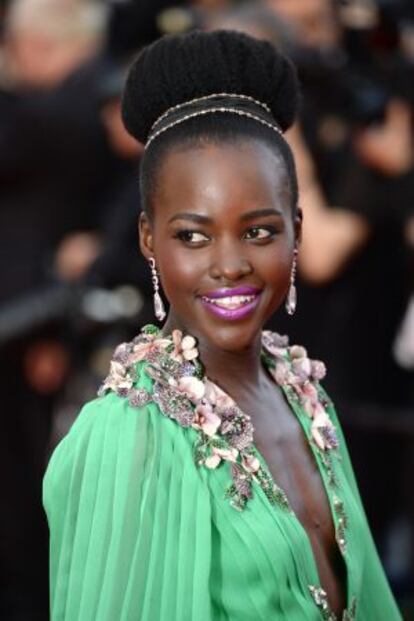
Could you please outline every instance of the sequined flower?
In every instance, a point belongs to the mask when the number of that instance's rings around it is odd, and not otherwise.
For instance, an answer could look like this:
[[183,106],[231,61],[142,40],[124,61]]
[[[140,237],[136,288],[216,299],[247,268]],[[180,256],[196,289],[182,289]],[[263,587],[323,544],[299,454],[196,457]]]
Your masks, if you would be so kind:
[[[271,502],[290,510],[286,495],[275,483],[254,452],[254,430],[251,418],[239,408],[236,402],[217,385],[202,374],[203,368],[197,360],[198,354],[195,338],[189,335],[184,336],[180,330],[174,330],[171,336],[164,338],[155,326],[148,326],[130,343],[124,343],[116,349],[111,365],[109,374],[99,392],[101,396],[109,389],[126,398],[132,407],[142,407],[150,401],[155,402],[164,416],[174,420],[184,428],[191,427],[199,432],[194,448],[194,458],[198,466],[204,465],[210,469],[217,468],[223,461],[230,464],[232,482],[226,491],[226,496],[235,508],[242,510],[252,494],[252,485],[254,481],[261,487]],[[263,332],[263,359],[266,366],[295,408],[299,404],[311,419],[310,430],[315,446],[324,451],[336,448],[338,444],[335,429],[326,410],[328,403],[325,397],[321,396],[317,382],[325,375],[324,363],[309,360],[305,348],[297,346],[289,347],[287,338],[270,332]],[[143,370],[154,382],[152,392],[134,386],[136,375],[135,363],[142,360],[148,362]],[[331,456],[327,455],[323,459],[329,460]]]
[[289,348],[290,357],[294,360],[297,359],[308,359],[307,352],[305,348],[301,346],[297,345],[294,345]]
[[172,358],[179,362],[195,360],[198,356],[198,351],[196,347],[196,341],[194,337],[190,335],[183,336],[182,332],[177,329],[172,332],[172,337],[174,348],[171,354]]
[[291,383],[292,377],[290,366],[288,363],[282,360],[278,360],[274,369],[273,374],[277,383],[280,385],[284,385],[290,383]]
[[205,464],[209,469],[214,469],[220,464],[222,460],[231,462],[235,463],[237,459],[238,455],[238,451],[233,448],[227,448],[213,447],[211,456],[206,459]]
[[319,381],[321,380],[325,377],[326,373],[326,367],[324,363],[318,360],[314,360],[312,361],[311,362],[312,371],[311,373],[312,377],[315,381]]
[[318,447],[322,450],[333,448],[336,444],[334,430],[332,423],[328,415],[324,409],[320,404],[316,404],[311,429],[312,436]]
[[213,412],[213,407],[209,404],[199,404],[195,409],[195,417],[192,426],[197,429],[201,429],[207,436],[214,436],[219,428],[221,423],[221,419]]
[[288,337],[277,334],[270,331],[263,331],[262,336],[262,343],[266,350],[271,354],[278,358],[283,357],[286,351],[288,344]]
[[184,359],[188,361],[193,360],[198,357],[198,351],[196,347],[196,341],[194,337],[188,335],[183,338],[181,345]]
[[305,357],[297,358],[292,360],[292,370],[293,374],[297,376],[297,379],[303,382],[307,380],[311,375],[312,371],[311,361]]
[[133,378],[129,374],[126,367],[116,360],[112,360],[110,364],[110,371],[100,390],[100,395],[104,394],[108,390],[112,390],[116,393],[122,396],[126,396],[128,392],[133,386]]
[[140,342],[134,345],[132,352],[130,356],[130,363],[138,362],[149,358],[153,354],[163,350],[170,344],[170,340],[161,338],[155,339],[151,338],[151,340]]
[[205,387],[203,382],[197,378],[193,376],[185,376],[178,379],[178,390],[186,395],[192,402],[197,403],[203,398],[205,391]]
[[214,386],[215,394],[215,404],[218,409],[223,410],[234,407],[234,402],[232,398],[223,391],[216,385]]
[[243,456],[242,463],[244,469],[253,474],[257,472],[260,468],[260,463],[259,459],[255,456],[251,454],[244,457]]

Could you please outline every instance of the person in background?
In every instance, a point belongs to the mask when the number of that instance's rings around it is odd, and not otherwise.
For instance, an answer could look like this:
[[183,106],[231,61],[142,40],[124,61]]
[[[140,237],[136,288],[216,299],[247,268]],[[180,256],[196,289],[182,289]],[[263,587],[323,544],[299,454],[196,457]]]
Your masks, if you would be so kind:
[[111,170],[111,184],[116,178],[118,163],[111,153],[98,115],[94,85],[102,66],[96,59],[104,40],[106,18],[104,5],[66,0],[12,0],[8,5],[3,28],[0,104],[0,313],[2,317],[11,304],[16,304],[25,315],[29,327],[22,333],[9,334],[2,322],[2,337],[0,345],[0,383],[2,402],[0,425],[2,508],[0,522],[0,617],[9,621],[46,621],[48,617],[48,596],[47,529],[41,507],[41,486],[50,435],[54,405],[71,366],[63,323],[46,319],[39,325],[29,325],[33,311],[26,299],[58,283],[53,257],[60,242],[69,231],[89,228],[93,222]]

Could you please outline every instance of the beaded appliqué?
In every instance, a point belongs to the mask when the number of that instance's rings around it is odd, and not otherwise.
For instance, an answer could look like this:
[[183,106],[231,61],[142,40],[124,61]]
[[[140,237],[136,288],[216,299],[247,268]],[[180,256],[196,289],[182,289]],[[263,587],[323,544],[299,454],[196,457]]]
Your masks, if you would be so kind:
[[[330,610],[326,592],[320,587],[310,585],[309,590],[313,598],[315,603],[320,610],[324,621],[338,621],[337,615]],[[349,608],[343,611],[341,621],[354,621],[356,617],[356,605],[357,601],[355,597],[353,597]]]
[[[163,415],[174,420],[183,427],[192,427],[198,431],[198,438],[194,448],[195,463],[213,470],[223,462],[229,462],[232,481],[225,493],[234,508],[242,510],[252,495],[252,482],[258,483],[271,502],[291,511],[286,494],[273,480],[269,472],[261,465],[254,448],[253,438],[254,430],[251,420],[224,391],[206,377],[198,356],[195,338],[175,330],[170,337],[163,337],[157,327],[149,325],[131,342],[122,344],[115,350],[108,375],[98,393],[102,397],[109,389],[127,400],[132,407],[141,407],[151,401],[157,403]],[[326,373],[323,363],[308,360],[305,349],[296,346],[288,347],[287,339],[271,332],[263,332],[263,359],[274,379],[293,398],[297,399],[312,421],[311,430],[313,441],[321,453],[326,454],[338,446],[335,429],[319,397],[317,383]],[[146,360],[144,372],[154,380],[153,393],[133,387],[136,380],[136,363]]]
[[[311,418],[311,441],[321,460],[326,472],[329,487],[335,492],[337,484],[337,480],[333,462],[333,456],[340,460],[340,456],[337,452],[338,442],[335,428],[330,419],[326,409],[332,404],[320,388],[318,382],[325,376],[326,370],[322,362],[309,360],[305,348],[298,346],[288,347],[286,338],[270,332],[263,332],[264,357],[265,362],[276,381],[282,387],[293,408],[295,403]],[[346,530],[348,521],[344,505],[335,493],[333,499],[333,507],[337,520],[335,537],[340,550],[343,556],[346,550]],[[273,357],[266,359],[268,351]]]

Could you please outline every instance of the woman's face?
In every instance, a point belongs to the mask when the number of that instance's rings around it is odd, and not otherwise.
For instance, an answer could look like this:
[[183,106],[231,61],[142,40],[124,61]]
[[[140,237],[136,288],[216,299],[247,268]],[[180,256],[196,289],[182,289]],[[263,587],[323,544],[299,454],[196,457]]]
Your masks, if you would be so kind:
[[157,177],[157,186],[152,202],[154,215],[151,222],[143,215],[140,226],[141,248],[146,258],[155,257],[163,290],[170,304],[170,319],[172,324],[195,336],[208,346],[235,352],[248,348],[256,339],[266,321],[284,301],[289,285],[294,249],[300,234],[300,218],[292,218],[291,197],[285,166],[276,153],[260,141],[244,140],[234,144],[227,143],[175,150],[165,156]]

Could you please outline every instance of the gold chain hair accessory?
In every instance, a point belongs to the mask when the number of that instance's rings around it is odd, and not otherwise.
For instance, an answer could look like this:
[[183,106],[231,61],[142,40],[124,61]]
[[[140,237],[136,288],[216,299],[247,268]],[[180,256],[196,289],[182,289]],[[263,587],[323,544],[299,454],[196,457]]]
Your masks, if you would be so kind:
[[[161,115],[152,125],[146,145],[146,149],[159,136],[169,129],[190,119],[207,114],[216,113],[230,113],[255,120],[283,136],[282,130],[278,127],[270,109],[266,104],[246,95],[231,93],[218,93],[190,100],[177,105],[170,108]],[[189,109],[188,113],[182,113],[184,109]],[[196,108],[192,111],[191,112],[191,108]]]

